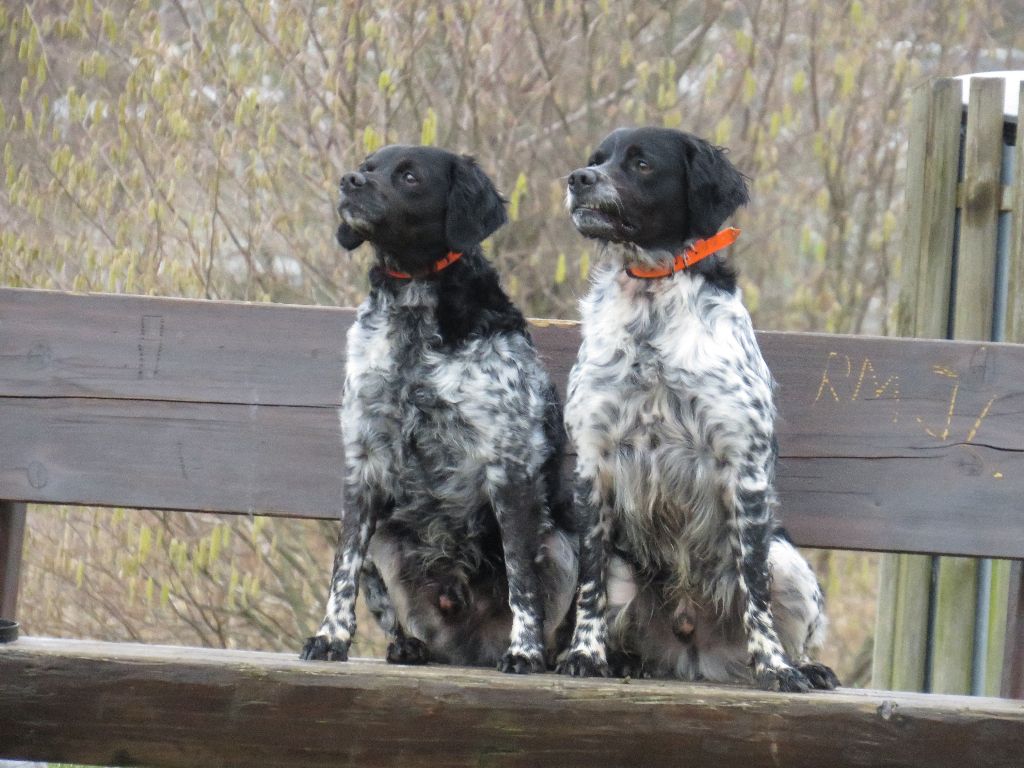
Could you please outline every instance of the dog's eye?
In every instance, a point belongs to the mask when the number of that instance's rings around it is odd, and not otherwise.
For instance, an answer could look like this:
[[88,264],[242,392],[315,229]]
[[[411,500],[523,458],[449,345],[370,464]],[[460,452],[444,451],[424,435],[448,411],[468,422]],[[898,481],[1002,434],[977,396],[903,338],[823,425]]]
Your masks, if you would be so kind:
[[637,169],[642,172],[647,172],[651,170],[651,165],[641,158],[637,160],[636,165]]
[[402,180],[406,183],[411,185],[419,183],[417,178],[411,171],[407,171],[402,174]]

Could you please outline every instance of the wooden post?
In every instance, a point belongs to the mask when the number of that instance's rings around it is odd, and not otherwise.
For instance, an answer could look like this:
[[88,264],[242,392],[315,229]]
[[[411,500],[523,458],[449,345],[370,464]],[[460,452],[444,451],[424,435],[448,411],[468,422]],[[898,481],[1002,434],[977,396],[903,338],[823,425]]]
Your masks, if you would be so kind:
[[972,80],[964,152],[964,173],[953,329],[953,339],[991,340],[996,266],[997,227],[1001,194],[1000,174],[1002,159],[1004,80],[997,78],[979,78]]
[[1009,611],[1009,588],[1013,563],[1010,559],[992,560],[991,586],[988,630],[987,663],[984,671],[984,696],[1000,696],[1005,653],[1005,642],[1008,629]]
[[21,557],[24,537],[26,513],[26,504],[0,500],[0,617],[13,619],[15,615],[19,580]]
[[908,149],[907,188],[907,212],[902,277],[902,288],[899,335],[922,338],[947,338],[955,230],[954,214],[956,206],[961,117],[961,83],[952,79],[943,79],[921,86],[913,97]]
[[1006,652],[1003,667],[1001,695],[1005,697],[1024,699],[1024,561],[1014,561],[1011,572],[1008,604],[1009,612],[1005,642]]
[[[944,78],[924,85],[914,94],[908,136],[907,211],[898,324],[898,335],[925,338],[945,338],[948,334],[955,231],[955,218],[961,118],[961,82]],[[881,586],[876,623],[876,645],[873,661],[872,686],[900,690],[922,690],[925,681],[928,611],[931,585],[932,557],[912,555],[883,555],[880,572]]]
[[1019,287],[1008,296],[1005,330],[1007,340],[1024,342],[1024,84],[1021,86],[1015,152],[1015,178],[1013,186],[1013,204],[1011,218],[1011,231],[1009,249],[1008,285]]
[[[981,78],[971,81],[965,142],[959,242],[957,257],[952,337],[958,339],[983,340],[992,339],[995,292],[997,225],[1000,206],[1003,122],[1004,81],[997,78]],[[969,693],[974,645],[974,617],[977,605],[978,562],[967,558],[939,558],[935,601],[934,644],[931,659],[931,691],[939,693]]]
[[[1019,92],[1016,141],[1014,159],[1013,201],[1010,232],[1008,274],[1009,285],[1017,287],[1007,298],[1006,338],[1011,340],[1024,343],[1024,82]],[[1000,655],[1003,660],[1001,695],[1016,698],[1024,698],[1024,562],[1016,560],[1008,570],[1005,588],[1007,612],[1004,651]]]
[[[961,82],[940,79],[916,91],[909,131],[906,232],[898,329],[902,336],[983,340],[994,338],[998,222],[1004,192],[1001,183],[1005,84],[1001,78],[972,80],[963,150],[963,184],[957,189],[961,126]],[[890,555],[883,558],[873,669],[873,685],[920,690],[927,679],[934,692],[965,693],[970,690],[976,604],[977,561],[961,558],[938,558],[934,563],[936,584],[932,585],[932,558]],[[1005,340],[1024,342],[1024,141],[1016,141],[1016,182],[1010,184],[1013,215],[1008,270],[1009,293],[1005,326]],[[1009,664],[1014,648],[1005,647],[1009,565],[993,564],[984,679],[987,692],[996,693],[1004,656]],[[933,604],[933,642],[927,675],[923,667],[927,653],[927,605]],[[956,228],[958,208],[960,229],[958,242]]]

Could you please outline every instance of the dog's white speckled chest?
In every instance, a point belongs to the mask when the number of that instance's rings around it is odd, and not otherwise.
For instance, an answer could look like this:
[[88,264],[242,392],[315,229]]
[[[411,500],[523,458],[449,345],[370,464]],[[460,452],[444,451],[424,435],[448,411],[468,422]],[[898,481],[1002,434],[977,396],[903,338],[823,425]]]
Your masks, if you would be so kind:
[[626,550],[640,567],[652,575],[667,575],[681,587],[717,582],[699,571],[727,572],[735,566],[732,562],[709,562],[711,553],[730,551],[724,543],[729,516],[722,513],[718,494],[722,473],[749,462],[752,433],[765,436],[757,452],[768,453],[774,415],[771,377],[756,344],[750,319],[738,292],[732,294],[710,287],[700,276],[682,272],[661,280],[641,280],[630,277],[619,268],[609,267],[596,273],[591,291],[581,303],[584,337],[569,383],[565,420],[583,473],[596,479],[596,492],[611,501],[611,524],[616,545]]
[[533,473],[549,453],[542,427],[545,404],[542,386],[547,380],[525,335],[508,333],[466,340],[456,349],[441,349],[435,311],[437,299],[432,286],[414,283],[401,287],[396,296],[378,295],[364,302],[348,335],[348,364],[341,417],[347,455],[355,459],[360,483],[374,486],[395,500],[400,514],[403,500],[433,499],[442,511],[446,506],[461,519],[467,510],[486,501],[488,473],[502,472],[510,446],[535,448],[533,457],[523,457]]

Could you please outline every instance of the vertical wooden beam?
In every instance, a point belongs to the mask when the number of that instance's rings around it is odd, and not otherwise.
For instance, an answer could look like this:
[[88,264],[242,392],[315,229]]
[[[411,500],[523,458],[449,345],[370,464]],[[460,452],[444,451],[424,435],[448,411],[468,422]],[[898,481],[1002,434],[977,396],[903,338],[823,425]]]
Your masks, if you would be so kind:
[[0,500],[0,617],[11,618],[15,616],[26,515],[26,507],[24,503],[5,501]]
[[[942,78],[919,87],[913,95],[909,128],[906,193],[907,211],[902,262],[898,333],[903,337],[944,338],[948,335],[955,237],[955,222],[962,111],[960,81]],[[932,557],[888,554],[882,556],[881,582],[876,623],[876,648],[873,657],[872,686],[916,691],[923,690],[927,652],[928,609],[931,589]]]
[[893,626],[893,648],[891,686],[893,690],[920,691],[924,688],[927,657],[929,600],[932,577],[932,557],[924,555],[900,555],[896,607],[896,620]]
[[[1009,285],[1013,288],[1008,299],[1006,325],[1006,339],[1024,343],[1024,82],[1019,92],[1016,141],[1014,159],[1014,177],[1011,183],[1014,190],[1014,203],[1011,216],[1008,275]],[[1024,563],[1014,560],[1009,571],[1006,603],[1007,609],[1005,643],[1002,655],[1003,663],[1001,696],[1024,699]],[[1024,502],[1017,502],[1023,507]]]
[[924,338],[946,338],[951,295],[962,105],[961,101],[962,85],[955,79],[941,79],[927,84],[918,89],[913,97],[911,122],[908,131],[907,212],[903,259],[901,304],[899,330],[900,335]]
[[1001,696],[1011,698],[1024,699],[1024,561],[1014,561],[1011,568],[1008,606],[1009,610],[1005,640],[1005,657],[1003,667]]
[[968,340],[988,340],[992,338],[998,219],[1000,211],[1003,121],[1004,81],[1000,78],[976,78],[971,82],[970,99],[964,153],[963,201],[954,311],[954,338]]
[[883,555],[879,564],[879,581],[870,684],[871,689],[893,690],[892,676],[893,672],[895,629],[897,605],[898,572],[900,561],[899,556],[891,555]]
[[1008,252],[1009,259],[1007,280],[1011,289],[1008,296],[1005,335],[1007,340],[1024,344],[1024,84],[1021,85],[1014,162],[1014,178],[1010,183],[1014,191],[1011,215],[1010,237]]
[[1008,629],[1008,609],[1010,597],[1010,583],[1013,561],[1005,560],[993,560],[992,565],[992,573],[989,618],[988,635],[987,662],[984,672],[984,696],[1000,696],[1005,653],[1005,642]]
[[930,691],[935,693],[962,694],[970,693],[974,642],[974,619],[976,602],[978,573],[977,561],[970,558],[940,557],[935,603],[936,612],[934,629]]
[[[1004,81],[1000,78],[975,78],[971,83],[964,151],[963,190],[953,307],[953,339],[988,340],[992,338],[994,309],[998,218],[1000,209],[1003,123]],[[931,676],[933,692],[964,694],[970,693],[974,643],[974,618],[977,607],[978,561],[961,558],[940,558],[938,569]]]

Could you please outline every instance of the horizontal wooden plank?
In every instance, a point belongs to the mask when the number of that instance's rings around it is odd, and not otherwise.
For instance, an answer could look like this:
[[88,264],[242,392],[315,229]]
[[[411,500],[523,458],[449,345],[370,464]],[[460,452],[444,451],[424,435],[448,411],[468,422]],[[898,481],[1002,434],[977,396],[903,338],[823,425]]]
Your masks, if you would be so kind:
[[[1024,557],[1024,523],[1018,495],[1009,496],[1000,481],[976,473],[990,472],[995,465],[1007,473],[1024,474],[1024,458],[1018,454],[1009,459],[983,448],[971,451],[937,449],[933,454],[901,461],[896,471],[892,471],[895,461],[839,458],[833,460],[784,458],[780,464],[778,482],[781,505],[779,517],[794,541],[803,546],[839,549],[959,555],[1019,559]],[[1010,484],[1013,495],[1020,491],[1015,484]]]
[[189,766],[427,766],[623,766],[641,761],[645,766],[714,765],[722,768],[772,766],[1014,766],[1024,748],[1024,703],[1005,700],[846,690],[805,695],[767,693],[746,688],[647,681],[572,680],[549,674],[520,677],[489,671],[435,666],[411,669],[362,660],[341,664],[311,663],[275,654],[27,638],[0,648],[0,755],[10,758],[73,761],[108,765]]
[[67,503],[338,518],[341,512],[343,455],[336,409],[288,406],[188,403],[136,400],[0,398],[0,497],[47,503]]
[[35,397],[85,397],[255,404],[304,405],[338,404],[344,377],[345,333],[355,317],[355,310],[121,295],[88,295],[18,289],[0,289],[0,395]]
[[780,460],[778,480],[782,520],[797,542],[808,546],[1024,558],[1024,510],[1016,501],[1024,495],[1024,393],[1017,383],[1024,374],[1024,347],[1013,345],[858,337],[760,334],[763,351],[778,381]]
[[[333,518],[338,516],[341,456],[338,419],[345,333],[355,314],[351,310],[110,296],[84,296],[0,288],[0,498],[39,502],[88,503],[178,509],[268,513]],[[840,548],[1024,557],[1024,513],[1014,501],[1024,495],[1024,345],[764,332],[758,338],[778,382],[781,516],[799,544]],[[532,331],[546,365],[562,391],[580,339],[575,323],[535,320]]]

